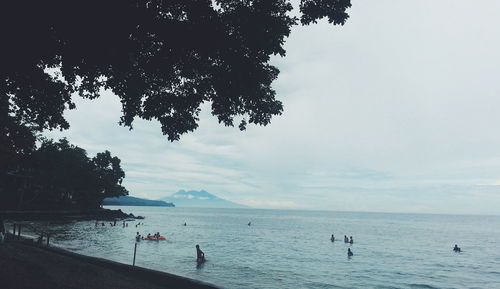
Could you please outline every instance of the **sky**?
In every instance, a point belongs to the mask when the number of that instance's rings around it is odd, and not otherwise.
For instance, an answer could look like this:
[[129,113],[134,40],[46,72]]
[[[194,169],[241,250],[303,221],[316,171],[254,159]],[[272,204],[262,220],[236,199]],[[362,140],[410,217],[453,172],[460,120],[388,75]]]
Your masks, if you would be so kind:
[[249,125],[245,131],[219,125],[216,118],[210,115],[209,104],[203,106],[199,129],[181,137],[180,141],[171,143],[161,133],[159,123],[136,120],[132,131],[118,125],[121,107],[117,97],[105,90],[98,100],[84,100],[74,96],[78,108],[65,114],[71,126],[69,130],[45,134],[55,138],[66,137],[73,143],[87,150],[90,155],[106,150],[119,157],[126,174],[124,185],[132,196],[156,199],[171,195],[179,190],[205,190],[222,198],[257,208],[460,214],[500,214],[500,69],[500,1],[419,0],[389,1],[353,0],[346,26],[333,26],[324,21],[308,26],[295,26],[285,45],[287,55],[283,58],[274,57],[272,63],[282,71],[273,86],[284,105],[284,112],[265,127]]

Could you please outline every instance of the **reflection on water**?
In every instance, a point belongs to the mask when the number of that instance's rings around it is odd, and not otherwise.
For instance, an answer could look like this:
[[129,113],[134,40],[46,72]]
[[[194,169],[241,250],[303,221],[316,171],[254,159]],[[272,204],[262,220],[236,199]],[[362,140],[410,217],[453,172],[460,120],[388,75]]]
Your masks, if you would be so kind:
[[[294,211],[239,209],[207,209],[148,207],[120,207],[123,211],[147,217],[146,219],[130,222],[128,227],[104,225],[95,226],[95,221],[60,223],[31,223],[32,231],[51,230],[53,242],[76,252],[110,259],[128,264],[132,263],[136,232],[144,235],[158,233],[168,238],[164,241],[140,241],[137,247],[136,265],[168,272],[208,282],[229,288],[364,288],[369,287],[424,288],[500,288],[500,217],[360,213],[344,212]],[[200,265],[196,262],[196,244],[200,244],[209,261]],[[353,245],[343,242],[343,235],[353,236],[355,241]],[[462,248],[463,253],[453,253],[452,248],[455,243]],[[347,255],[347,248],[351,248],[354,254],[350,259]],[[335,242],[329,241],[332,234],[337,238]]]

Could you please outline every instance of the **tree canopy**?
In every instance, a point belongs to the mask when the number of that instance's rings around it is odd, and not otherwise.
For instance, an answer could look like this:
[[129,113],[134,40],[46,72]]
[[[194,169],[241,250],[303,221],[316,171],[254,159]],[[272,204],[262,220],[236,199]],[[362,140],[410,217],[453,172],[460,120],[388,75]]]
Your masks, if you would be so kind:
[[91,99],[97,98],[102,89],[110,90],[119,97],[122,105],[120,124],[132,128],[134,118],[160,121],[163,134],[171,141],[178,140],[181,135],[197,129],[201,103],[210,103],[212,113],[224,125],[233,127],[236,117],[243,117],[238,127],[243,130],[247,124],[268,125],[273,116],[281,114],[284,109],[271,86],[280,71],[269,63],[272,55],[285,56],[284,43],[294,25],[308,25],[324,18],[334,25],[343,25],[348,17],[346,11],[351,5],[350,0],[300,0],[300,17],[293,16],[291,0],[95,0],[77,1],[57,0],[29,1],[2,1],[0,23],[0,168],[0,196],[26,205],[26,198],[39,201],[30,203],[42,206],[51,204],[93,206],[104,196],[119,196],[127,193],[121,185],[124,174],[120,167],[120,161],[108,152],[101,153],[92,159],[87,158],[85,151],[62,140],[58,142],[43,140],[38,149],[36,145],[40,132],[47,129],[67,129],[70,125],[64,117],[65,110],[75,109],[74,94]]
[[[351,5],[349,0],[300,0],[300,18],[291,15],[292,6],[289,0],[108,0],[67,1],[63,0],[34,1],[5,1],[1,4],[0,35],[2,42],[0,57],[0,102],[1,142],[4,150],[19,150],[29,146],[33,141],[25,127],[38,131],[45,129],[66,129],[70,126],[63,116],[64,110],[76,108],[71,96],[76,92],[84,98],[97,98],[101,88],[109,89],[120,98],[123,112],[120,123],[131,128],[135,118],[160,121],[163,134],[170,140],[178,140],[181,134],[197,129],[201,103],[211,103],[212,114],[224,125],[233,126],[236,115],[245,117],[239,125],[242,130],[247,123],[267,125],[273,116],[282,113],[283,108],[270,84],[278,77],[279,69],[269,64],[271,55],[285,55],[284,42],[293,25],[315,23],[318,19],[327,18],[330,23],[343,25],[348,17],[346,11]],[[51,69],[56,69],[57,75],[47,73]]]
[[89,158],[85,150],[77,146],[71,145],[66,139],[62,139],[57,142],[50,140],[44,139],[39,147],[30,154],[23,156],[16,169],[5,175],[0,175],[0,209],[68,209],[97,208],[105,197],[115,197],[127,195],[128,191],[121,185],[125,175],[120,165],[120,159],[113,157],[109,151],[99,153],[93,158]]

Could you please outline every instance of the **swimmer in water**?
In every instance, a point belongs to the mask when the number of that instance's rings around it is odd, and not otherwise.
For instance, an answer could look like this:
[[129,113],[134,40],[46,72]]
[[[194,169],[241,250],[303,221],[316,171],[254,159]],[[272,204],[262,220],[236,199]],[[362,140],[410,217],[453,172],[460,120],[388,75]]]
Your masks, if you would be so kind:
[[353,253],[349,247],[347,253],[348,257],[352,257],[353,255]]
[[344,237],[344,241],[345,243],[349,243],[349,240],[347,236],[345,234]]
[[198,244],[196,245],[197,255],[197,261],[198,263],[202,263],[206,261],[204,254],[204,253],[200,248]]
[[351,235],[350,238],[349,243],[352,244],[353,244],[353,238]]
[[461,248],[458,247],[456,243],[453,249],[454,252],[461,252]]
[[332,234],[330,239],[332,243],[333,242],[335,241],[335,238],[333,234]]

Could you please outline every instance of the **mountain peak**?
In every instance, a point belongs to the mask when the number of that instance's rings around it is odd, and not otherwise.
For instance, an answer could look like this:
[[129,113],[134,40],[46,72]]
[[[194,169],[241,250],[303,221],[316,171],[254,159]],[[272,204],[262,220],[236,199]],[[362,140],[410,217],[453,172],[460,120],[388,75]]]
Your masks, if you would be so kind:
[[160,199],[165,201],[172,202],[178,207],[199,207],[222,208],[242,208],[247,207],[230,201],[225,200],[214,195],[204,190],[197,191],[195,190],[180,190],[168,197]]

